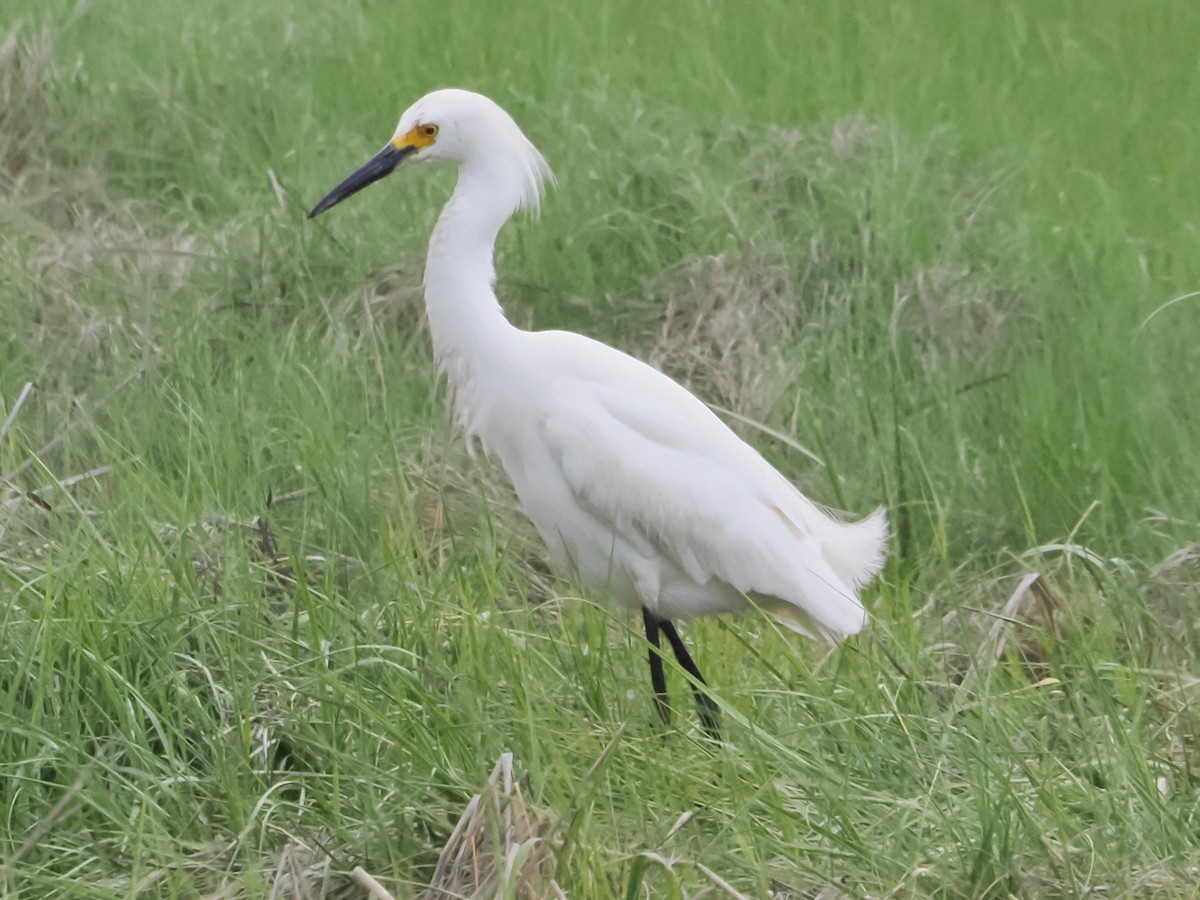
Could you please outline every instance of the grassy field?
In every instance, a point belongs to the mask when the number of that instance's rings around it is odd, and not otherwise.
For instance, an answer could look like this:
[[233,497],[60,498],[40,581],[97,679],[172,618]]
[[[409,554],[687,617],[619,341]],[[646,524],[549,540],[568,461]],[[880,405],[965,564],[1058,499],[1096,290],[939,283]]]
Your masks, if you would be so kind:
[[[1200,414],[1200,185],[1200,7],[1194,2],[1017,2],[475,4],[8,0],[0,22],[0,897],[363,897],[366,871],[394,896],[469,895],[604,897],[1171,897],[1200,895]],[[500,237],[500,295],[517,323],[582,330],[648,358],[692,385],[813,497],[860,514],[885,502],[895,525],[891,560],[869,598],[873,627],[836,651],[800,642],[757,617],[690,624],[687,634],[725,712],[724,742],[705,739],[675,671],[676,729],[664,734],[649,697],[640,626],[550,577],[500,473],[466,456],[435,385],[419,290],[423,245],[453,173],[409,170],[310,224],[303,213],[389,137],[400,111],[427,90],[449,84],[484,91],[508,108],[558,171],[540,221],[518,220]],[[480,813],[457,834],[476,861],[439,869],[439,854],[475,793],[508,824]],[[516,780],[486,787],[504,753]]]

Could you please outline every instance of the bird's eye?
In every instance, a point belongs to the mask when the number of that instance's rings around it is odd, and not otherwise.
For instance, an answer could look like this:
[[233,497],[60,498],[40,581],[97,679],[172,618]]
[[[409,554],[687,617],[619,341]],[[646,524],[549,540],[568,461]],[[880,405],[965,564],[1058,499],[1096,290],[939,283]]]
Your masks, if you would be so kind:
[[421,131],[424,136],[431,138],[436,136],[439,130],[437,124],[429,124],[422,127]]

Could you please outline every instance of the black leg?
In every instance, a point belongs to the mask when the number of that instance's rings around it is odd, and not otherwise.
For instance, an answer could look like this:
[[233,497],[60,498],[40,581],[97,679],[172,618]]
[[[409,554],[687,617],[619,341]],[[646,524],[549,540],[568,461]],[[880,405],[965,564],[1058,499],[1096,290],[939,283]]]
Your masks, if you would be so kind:
[[660,626],[671,646],[677,660],[683,669],[697,681],[692,687],[702,725],[707,733],[714,738],[720,738],[720,720],[719,709],[713,699],[704,689],[706,682],[672,622],[663,619]]
[[643,607],[643,620],[647,639],[650,644],[649,655],[649,662],[652,686],[655,694],[655,701],[658,712],[664,724],[669,725],[670,717],[670,709],[666,689],[666,685],[661,648],[660,630],[661,620],[647,609]]

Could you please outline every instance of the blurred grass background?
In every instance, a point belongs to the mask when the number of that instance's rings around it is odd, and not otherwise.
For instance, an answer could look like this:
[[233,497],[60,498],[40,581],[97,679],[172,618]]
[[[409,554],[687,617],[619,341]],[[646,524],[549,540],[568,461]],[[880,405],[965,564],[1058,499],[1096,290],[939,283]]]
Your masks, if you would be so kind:
[[[552,848],[549,862],[530,851],[498,891],[548,896],[551,875],[569,896],[696,896],[706,888],[755,896],[1195,895],[1197,888],[1197,454],[1198,290],[1200,11],[1193,3],[676,3],[496,4],[31,2],[15,0],[0,17],[0,476],[0,622],[0,888],[6,896],[362,896],[349,872],[360,865],[400,897],[421,892],[461,811],[506,750],[523,776],[522,833]],[[653,360],[716,403],[815,452],[822,465],[744,421],[744,433],[813,496],[859,513],[886,501],[897,532],[891,564],[870,605],[900,674],[869,635],[831,653],[781,636],[760,620],[698,623],[688,631],[730,722],[724,746],[706,744],[689,716],[665,739],[654,726],[636,626],[551,579],[498,473],[467,458],[447,429],[420,312],[420,256],[452,173],[408,170],[314,224],[304,212],[387,139],[401,110],[428,89],[453,85],[486,92],[511,111],[559,174],[540,221],[517,220],[500,238],[500,292],[514,322],[582,330]]]

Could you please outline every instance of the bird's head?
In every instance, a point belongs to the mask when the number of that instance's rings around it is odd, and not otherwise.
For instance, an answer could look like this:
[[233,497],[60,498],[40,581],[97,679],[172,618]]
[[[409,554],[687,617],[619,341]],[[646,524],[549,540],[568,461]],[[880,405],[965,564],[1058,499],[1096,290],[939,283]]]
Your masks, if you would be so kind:
[[443,89],[427,94],[405,111],[391,140],[371,159],[336,186],[308,215],[313,218],[365,187],[392,173],[400,164],[408,160],[445,160],[457,163],[461,170],[484,172],[493,183],[513,189],[515,206],[537,210],[544,183],[554,179],[549,166],[508,113],[488,98],[476,93],[457,89]]

